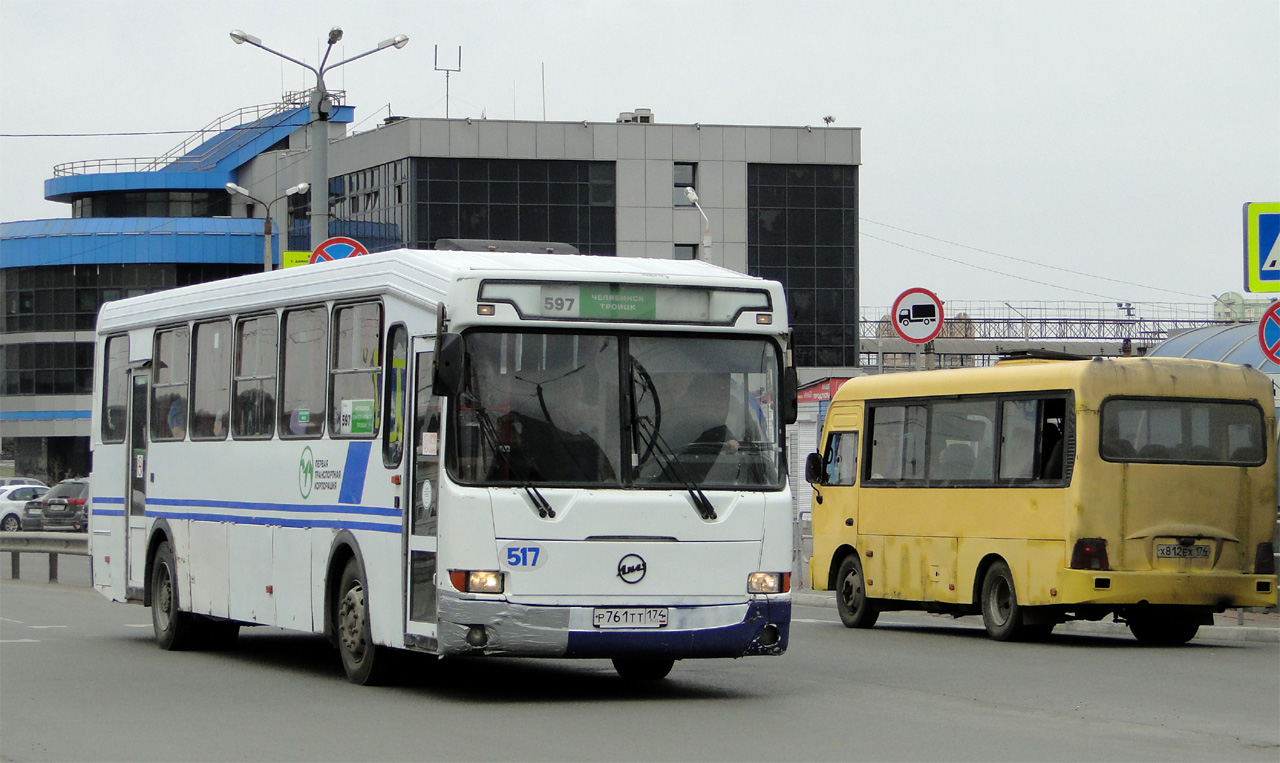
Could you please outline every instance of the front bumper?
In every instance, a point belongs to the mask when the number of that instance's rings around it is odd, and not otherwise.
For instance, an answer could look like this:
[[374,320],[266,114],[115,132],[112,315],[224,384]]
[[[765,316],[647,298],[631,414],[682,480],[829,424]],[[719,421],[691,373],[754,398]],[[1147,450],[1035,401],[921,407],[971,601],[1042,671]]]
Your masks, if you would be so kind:
[[[440,655],[465,655],[469,654],[579,658],[717,658],[783,654],[788,646],[791,600],[787,597],[756,597],[742,604],[707,606],[672,606],[669,626],[658,629],[596,629],[591,626],[592,607],[520,605],[498,600],[456,598],[447,596],[441,598],[438,623],[438,647]],[[484,644],[476,644],[475,627],[483,626]]]

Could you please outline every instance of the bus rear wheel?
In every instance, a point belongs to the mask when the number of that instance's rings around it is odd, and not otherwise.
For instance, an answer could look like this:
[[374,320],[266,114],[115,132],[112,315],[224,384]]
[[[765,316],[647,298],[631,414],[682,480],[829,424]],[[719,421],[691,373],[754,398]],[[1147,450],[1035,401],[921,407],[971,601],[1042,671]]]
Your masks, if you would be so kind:
[[357,560],[353,558],[347,562],[341,577],[334,608],[334,628],[344,669],[349,680],[358,685],[377,685],[385,682],[390,671],[391,654],[389,649],[374,644],[371,637],[364,575]]
[[836,582],[836,600],[838,613],[843,624],[849,628],[872,628],[878,620],[879,612],[872,600],[866,594],[865,579],[858,554],[851,554],[843,559],[837,573]]
[[621,678],[632,681],[654,681],[663,679],[670,673],[674,664],[674,659],[640,659],[614,658],[612,662],[616,671]]
[[1046,629],[1042,626],[1028,626],[1025,621],[1023,608],[1018,604],[1016,588],[1010,569],[1004,561],[996,561],[988,570],[984,579],[981,595],[981,608],[985,627],[990,638],[999,641],[1017,641],[1046,637],[1053,626]]
[[1194,616],[1172,612],[1159,611],[1131,613],[1125,617],[1132,634],[1140,643],[1153,646],[1170,646],[1183,644],[1191,640],[1198,632],[1200,625]]

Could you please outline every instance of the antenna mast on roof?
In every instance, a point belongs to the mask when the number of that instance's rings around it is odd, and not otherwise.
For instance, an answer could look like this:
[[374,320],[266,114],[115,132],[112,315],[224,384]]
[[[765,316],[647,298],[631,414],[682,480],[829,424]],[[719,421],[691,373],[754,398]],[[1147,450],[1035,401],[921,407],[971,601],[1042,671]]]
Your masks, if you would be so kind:
[[449,119],[449,81],[451,72],[461,72],[461,46],[458,47],[458,51],[457,68],[441,67],[438,60],[438,43],[435,47],[435,71],[443,71],[446,75],[446,119]]

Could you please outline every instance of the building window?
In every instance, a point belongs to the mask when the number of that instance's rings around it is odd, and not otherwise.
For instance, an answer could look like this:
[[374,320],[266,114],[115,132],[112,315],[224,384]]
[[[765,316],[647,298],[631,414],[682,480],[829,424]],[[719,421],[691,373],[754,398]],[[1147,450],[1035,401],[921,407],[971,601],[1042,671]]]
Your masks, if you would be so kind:
[[695,181],[696,175],[696,164],[676,162],[673,167],[673,206],[680,207],[689,207],[694,206],[692,201],[686,195],[686,188],[697,188]]
[[673,258],[677,260],[693,260],[697,258],[697,245],[691,244],[674,244]]
[[805,366],[855,366],[859,365],[858,338],[859,318],[857,224],[857,166],[749,164],[747,170],[748,274],[780,281],[786,289],[797,364]]
[[615,166],[610,162],[479,159],[422,158],[411,160],[413,177],[412,238],[404,245],[431,249],[437,240],[456,238],[563,242],[587,254],[616,255]]

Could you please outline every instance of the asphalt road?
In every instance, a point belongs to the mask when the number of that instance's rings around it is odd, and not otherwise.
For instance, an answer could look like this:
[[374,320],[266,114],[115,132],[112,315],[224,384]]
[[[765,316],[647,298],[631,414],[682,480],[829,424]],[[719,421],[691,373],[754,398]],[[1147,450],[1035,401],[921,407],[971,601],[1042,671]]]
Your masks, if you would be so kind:
[[1277,760],[1280,750],[1280,643],[1202,641],[1175,648],[1145,648],[1129,637],[1062,634],[1043,644],[1001,644],[987,640],[977,624],[908,613],[887,613],[871,631],[846,631],[830,608],[796,607],[790,652],[779,658],[680,662],[665,682],[634,685],[618,679],[607,661],[411,660],[396,687],[360,688],[346,682],[336,655],[322,638],[263,628],[245,629],[234,652],[169,654],[154,647],[148,609],[110,602],[74,581],[84,570],[64,559],[61,585],[46,584],[24,566],[24,580],[0,582],[0,761],[302,760],[1108,760]]

